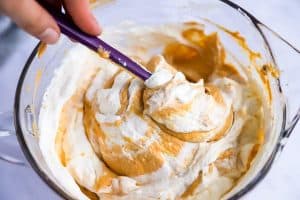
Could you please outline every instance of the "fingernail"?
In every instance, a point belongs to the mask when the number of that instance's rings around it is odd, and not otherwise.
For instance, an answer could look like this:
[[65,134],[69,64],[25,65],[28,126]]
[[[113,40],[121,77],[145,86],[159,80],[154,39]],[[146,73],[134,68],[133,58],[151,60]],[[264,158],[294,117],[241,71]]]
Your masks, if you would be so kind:
[[53,44],[54,43],[59,39],[59,35],[55,30],[51,28],[48,28],[38,36],[40,40],[49,44]]
[[94,16],[92,16],[95,30],[95,31],[99,36],[101,34],[102,30],[97,20]]

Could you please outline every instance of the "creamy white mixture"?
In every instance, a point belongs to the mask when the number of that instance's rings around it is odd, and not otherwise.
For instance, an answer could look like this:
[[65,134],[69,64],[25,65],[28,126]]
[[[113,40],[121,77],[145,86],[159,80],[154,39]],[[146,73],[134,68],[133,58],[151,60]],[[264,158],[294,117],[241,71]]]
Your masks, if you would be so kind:
[[[156,121],[164,125],[169,129],[176,132],[188,133],[194,131],[210,131],[220,126],[228,116],[231,110],[232,100],[232,95],[230,94],[222,96],[225,102],[221,106],[213,96],[205,93],[205,89],[203,79],[196,83],[191,83],[186,80],[184,74],[180,72],[172,73],[170,69],[171,67],[166,63],[162,57],[154,58],[158,62],[156,70],[157,70],[149,79],[145,81],[145,87],[156,90],[146,102],[146,106],[145,113],[151,116]],[[161,112],[165,112],[169,108],[176,108],[167,116],[161,116]],[[183,104],[187,107],[182,108]]]
[[[215,199],[219,199],[235,185],[238,179],[249,169],[253,157],[260,147],[264,133],[262,99],[250,73],[242,73],[238,79],[220,76],[216,73],[206,82],[202,79],[195,83],[188,82],[183,73],[177,71],[165,61],[161,55],[145,61],[154,74],[145,83],[104,58],[78,44],[67,53],[56,73],[44,96],[43,105],[39,116],[40,146],[45,160],[56,179],[60,182],[62,187],[78,199],[89,199],[80,189],[79,185],[103,199]],[[164,31],[154,29],[159,34],[183,41],[177,29],[171,28]],[[128,55],[134,56],[134,51],[116,43]],[[102,36],[113,41],[115,34],[108,32]],[[146,37],[150,29],[153,35],[153,29],[141,28],[140,32]],[[146,54],[141,56],[142,52],[137,52],[140,59],[145,60]]]

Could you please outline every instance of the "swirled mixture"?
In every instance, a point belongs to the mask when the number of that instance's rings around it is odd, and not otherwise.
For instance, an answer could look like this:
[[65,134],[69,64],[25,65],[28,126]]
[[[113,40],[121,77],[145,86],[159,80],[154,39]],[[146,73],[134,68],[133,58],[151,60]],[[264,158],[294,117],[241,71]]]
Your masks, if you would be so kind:
[[[136,27],[127,30],[127,35],[118,29],[109,29],[103,33],[103,38],[112,43],[151,72],[152,76],[144,82],[110,61],[79,45],[72,48],[64,58],[45,94],[39,120],[40,136],[40,147],[46,162],[54,176],[65,190],[77,199],[219,199],[233,188],[249,168],[263,142],[265,130],[262,97],[255,80],[249,71],[238,64],[229,61],[224,47],[217,33],[205,33],[203,26],[196,23],[186,23],[181,25],[158,27]],[[121,39],[127,36],[127,41]]]

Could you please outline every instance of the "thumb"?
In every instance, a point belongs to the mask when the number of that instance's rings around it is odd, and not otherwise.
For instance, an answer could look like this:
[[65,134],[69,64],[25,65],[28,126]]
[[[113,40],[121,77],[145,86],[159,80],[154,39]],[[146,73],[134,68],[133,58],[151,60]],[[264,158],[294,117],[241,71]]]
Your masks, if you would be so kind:
[[22,28],[29,33],[44,42],[50,44],[55,43],[59,38],[60,30],[56,23],[49,13],[43,8],[34,0],[0,0],[0,9],[7,15],[12,18],[13,22],[14,20],[18,26]]

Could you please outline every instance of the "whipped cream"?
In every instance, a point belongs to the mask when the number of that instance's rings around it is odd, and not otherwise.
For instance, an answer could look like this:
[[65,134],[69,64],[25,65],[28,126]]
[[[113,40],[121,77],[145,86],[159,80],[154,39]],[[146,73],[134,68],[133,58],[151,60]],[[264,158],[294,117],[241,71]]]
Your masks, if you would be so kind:
[[150,89],[145,91],[146,95],[145,106],[145,113],[149,115],[157,122],[165,126],[172,131],[179,133],[204,132],[210,131],[224,125],[225,119],[230,115],[232,100],[230,97],[223,95],[220,91],[220,95],[214,97],[213,95],[206,93],[203,78],[196,83],[192,83],[187,81],[183,73],[179,72],[172,72],[171,68],[162,57],[156,57],[157,61],[156,71],[154,73],[149,79],[145,81],[145,85]]
[[[77,199],[97,198],[106,199],[219,199],[233,188],[239,179],[249,168],[261,144],[264,132],[262,108],[262,98],[255,83],[247,80],[253,80],[250,73],[242,80],[219,75],[218,68],[211,76],[210,80],[200,79],[194,83],[187,81],[183,73],[178,71],[161,56],[151,57],[144,54],[142,61],[153,74],[145,83],[108,60],[104,59],[77,43],[65,56],[45,94],[39,118],[40,140],[40,147],[46,162],[54,176],[65,190]],[[185,40],[178,32],[179,28],[173,29],[174,25],[168,31],[158,28],[135,28],[141,36],[148,36],[148,44],[152,40],[157,41],[157,35],[171,34],[166,44],[170,42],[170,38],[177,42]],[[113,43],[116,32],[103,32],[103,38],[122,49],[122,45]],[[134,50],[125,48],[124,52],[133,57]],[[151,34],[147,34],[149,30],[158,34],[152,39]],[[185,24],[182,29],[195,25]]]

